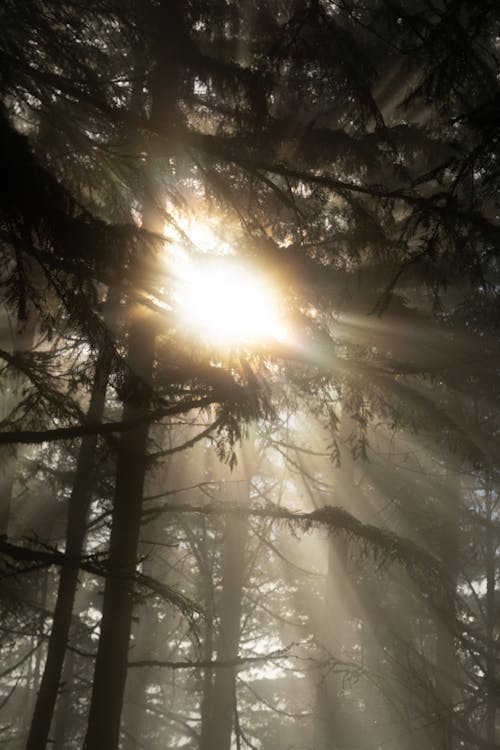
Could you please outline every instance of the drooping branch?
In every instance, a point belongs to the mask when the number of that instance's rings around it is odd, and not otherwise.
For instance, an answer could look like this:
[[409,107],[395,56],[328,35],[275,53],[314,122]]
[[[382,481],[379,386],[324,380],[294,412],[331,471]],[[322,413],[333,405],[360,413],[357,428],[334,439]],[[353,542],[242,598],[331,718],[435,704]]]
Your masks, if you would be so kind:
[[[445,580],[446,573],[438,559],[433,555],[412,541],[385,528],[362,522],[343,508],[334,506],[325,506],[309,512],[295,512],[283,507],[260,506],[243,509],[230,503],[215,503],[199,506],[188,505],[180,503],[167,503],[161,506],[143,511],[143,519],[150,521],[164,513],[182,513],[221,516],[233,516],[263,518],[300,527],[306,530],[313,528],[324,528],[330,533],[344,532],[353,539],[359,540],[367,545],[379,565],[397,562],[410,572],[420,571],[432,575],[437,585]],[[72,558],[63,553],[53,549],[34,549],[10,543],[7,539],[0,540],[0,553],[17,560],[40,563],[46,565],[71,565],[101,576],[111,575],[105,560],[98,560],[93,556],[82,558]],[[138,581],[145,583],[151,589],[155,589],[148,577],[138,573]]]
[[371,552],[379,566],[394,562],[400,563],[412,576],[422,572],[432,576],[438,586],[445,580],[446,572],[437,558],[409,539],[401,536],[385,528],[362,522],[342,507],[326,506],[310,511],[295,512],[283,507],[260,506],[243,509],[229,503],[212,503],[205,505],[195,506],[178,503],[167,503],[163,505],[143,512],[143,518],[149,520],[160,515],[164,512],[225,516],[230,515],[263,518],[300,527],[306,530],[313,528],[324,528],[330,533],[343,532],[353,539],[363,542]]
[[[73,556],[46,546],[35,548],[10,542],[6,537],[0,537],[0,555],[16,562],[7,564],[7,570],[2,574],[11,576],[25,572],[25,568],[17,567],[15,563],[30,563],[28,570],[32,570],[33,563],[38,567],[46,567],[53,566],[77,568],[81,570],[103,578],[115,577],[119,578],[124,575],[122,571],[113,569],[109,566],[107,558],[101,555]],[[149,576],[136,570],[129,578],[139,587],[167,601],[175,606],[187,616],[192,617],[195,612],[200,612],[200,608],[176,589],[156,580]]]
[[128,662],[128,667],[138,668],[145,667],[156,667],[174,669],[227,669],[257,663],[280,660],[285,658],[289,658],[289,654],[292,644],[284,648],[272,652],[268,654],[258,656],[240,657],[223,660],[202,660],[194,661],[186,660],[182,661],[162,660],[141,660]]

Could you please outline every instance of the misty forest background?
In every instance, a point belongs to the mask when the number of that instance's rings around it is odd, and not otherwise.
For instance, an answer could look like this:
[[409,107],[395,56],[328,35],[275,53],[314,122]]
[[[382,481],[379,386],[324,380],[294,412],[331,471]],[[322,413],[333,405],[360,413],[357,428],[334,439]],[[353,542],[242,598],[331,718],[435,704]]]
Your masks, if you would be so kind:
[[[0,4],[0,368],[1,372],[0,495],[0,744],[6,748],[250,750],[491,750],[500,748],[499,616],[498,571],[500,531],[499,261],[500,11],[494,0],[86,0],[3,0]],[[164,261],[173,237],[191,258],[208,255],[187,229],[192,222],[209,230],[276,285],[292,336],[286,342],[237,343],[222,352],[195,331],[186,331],[176,314],[175,269]]]

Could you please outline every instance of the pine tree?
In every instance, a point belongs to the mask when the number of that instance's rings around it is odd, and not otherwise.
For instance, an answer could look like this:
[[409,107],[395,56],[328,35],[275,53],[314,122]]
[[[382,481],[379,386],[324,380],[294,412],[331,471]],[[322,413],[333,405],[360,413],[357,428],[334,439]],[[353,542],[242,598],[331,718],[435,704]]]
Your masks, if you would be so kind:
[[[336,577],[371,602],[358,624],[362,633],[378,633],[383,646],[354,635],[351,652],[367,647],[374,672],[389,659],[392,667],[377,685],[394,726],[398,710],[412,728],[413,743],[424,718],[433,725],[425,740],[441,747],[495,745],[497,533],[495,529],[496,401],[490,396],[497,380],[498,300],[498,11],[492,2],[393,0],[295,0],[247,2],[125,3],[101,0],[88,7],[31,0],[21,8],[8,0],[0,11],[0,125],[2,164],[0,207],[3,298],[12,318],[22,321],[36,309],[41,337],[37,350],[1,353],[11,378],[23,378],[23,397],[2,423],[1,447],[31,444],[33,460],[16,462],[16,481],[31,496],[35,473],[58,473],[53,500],[81,496],[77,538],[65,542],[77,559],[71,571],[39,523],[31,540],[2,540],[5,575],[24,574],[24,565],[56,565],[74,582],[77,566],[105,579],[103,612],[87,739],[87,747],[118,747],[133,610],[141,579],[138,554],[148,453],[162,423],[204,408],[206,436],[228,458],[245,422],[258,420],[273,433],[285,405],[312,417],[334,460],[341,458],[338,414],[347,415],[354,425],[346,451],[360,464],[370,458],[366,491],[377,512],[364,518],[365,507],[347,506],[361,524],[350,533],[377,541],[378,519],[438,558],[449,582],[439,596],[407,568],[394,576],[378,602],[379,576],[337,570]],[[163,261],[166,227],[178,229],[182,212],[219,218],[242,259],[270,274],[282,292],[294,332],[293,343],[249,352],[244,346],[225,357],[179,331],[175,292]],[[111,514],[111,542],[96,566],[82,556],[85,508],[97,485],[64,475],[62,463],[77,455],[62,439],[81,439],[80,456],[100,435],[108,437],[110,470],[95,513]],[[117,288],[123,325],[112,346],[106,416],[123,407],[122,417],[115,424],[91,423],[84,417],[105,332],[101,308],[106,289]],[[395,453],[386,464],[375,461],[376,440],[413,450],[418,440],[421,467],[438,473],[440,481],[410,478],[420,461],[408,460],[401,482]],[[471,562],[470,506],[487,492],[481,511],[486,523],[480,565]],[[381,622],[397,599],[418,613],[419,635],[409,617],[389,632]],[[334,689],[322,712],[329,717],[348,712],[349,695]],[[484,583],[486,594],[473,604],[460,598],[466,574]],[[439,487],[452,463],[463,478],[453,489]],[[195,244],[182,229],[178,241],[190,257],[196,256]],[[472,392],[478,396],[477,419],[463,403]],[[485,673],[485,700],[474,703],[481,689],[478,669]],[[60,678],[47,659],[47,675],[56,687]],[[375,705],[374,693],[359,691],[360,699]],[[453,659],[461,659],[458,677],[450,673]],[[69,618],[72,604],[67,593],[62,602]],[[326,733],[323,744],[345,742]],[[47,727],[33,741],[45,744]],[[313,497],[323,497],[315,480]]]

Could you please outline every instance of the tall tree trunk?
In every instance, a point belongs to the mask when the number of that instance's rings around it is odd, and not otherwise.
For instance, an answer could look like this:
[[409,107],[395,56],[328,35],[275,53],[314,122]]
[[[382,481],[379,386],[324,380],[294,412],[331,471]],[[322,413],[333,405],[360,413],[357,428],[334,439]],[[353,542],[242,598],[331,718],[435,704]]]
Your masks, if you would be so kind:
[[[74,603],[78,580],[78,568],[64,567],[60,571],[59,585],[44,670],[36,702],[26,746],[26,750],[43,750],[46,746],[60,682],[70,629]],[[97,442],[97,434],[83,438],[80,448],[72,492],[68,504],[66,554],[72,557],[81,557],[86,533],[86,525],[92,490]],[[104,411],[105,398],[111,363],[111,352],[104,343],[98,356],[87,417],[89,422],[101,422]],[[118,301],[117,295],[111,291],[105,306],[109,311]]]
[[57,702],[55,713],[52,726],[53,750],[64,750],[66,746],[67,734],[68,734],[71,705],[72,691],[71,687],[75,671],[75,652],[71,650],[66,653],[59,691],[59,698]]
[[[222,589],[220,603],[220,623],[217,641],[217,661],[223,661],[238,658],[241,631],[242,597],[245,575],[246,548],[249,530],[248,518],[228,517],[226,521],[222,565]],[[216,669],[210,691],[205,684],[205,696],[206,702],[203,707],[203,718],[200,743],[200,750],[230,750],[232,732],[236,709],[236,667]],[[247,506],[249,501],[249,481],[247,477],[238,485],[241,507]]]
[[[122,434],[118,450],[115,492],[110,543],[110,575],[106,580],[99,642],[85,745],[86,750],[117,750],[119,743],[121,715],[127,672],[128,650],[132,622],[133,602],[133,585],[131,579],[135,573],[141,520],[143,489],[146,470],[146,452],[148,428],[147,424]],[[167,3],[149,6],[154,66],[151,79],[151,99],[150,122],[152,131],[162,133],[164,137],[161,146],[163,158],[167,155],[170,130],[177,108],[178,62],[178,48],[182,44],[185,7],[179,0]],[[148,411],[155,350],[155,325],[145,309],[136,307],[130,317],[127,362],[136,379],[131,379],[124,399],[123,421],[133,420]],[[158,169],[154,147],[150,152],[146,172],[146,197],[143,210],[143,227],[159,236],[163,235],[164,213],[162,206],[162,186],[154,180]],[[137,257],[136,268],[147,274],[147,264]],[[137,390],[137,378],[147,386]]]
[[[214,594],[212,579],[213,570],[209,559],[208,548],[207,521],[203,518],[203,557],[202,582],[204,598],[204,625],[203,658],[206,662],[212,659],[214,649],[215,627]],[[201,724],[200,745],[201,750],[207,743],[206,735],[211,717],[211,713],[213,686],[213,671],[205,668],[202,678]]]
[[[138,740],[146,735],[151,718],[151,714],[148,710],[148,703],[151,697],[148,693],[148,687],[155,678],[147,668],[131,670],[127,678],[124,697],[122,729],[128,740],[125,746],[131,748],[139,748],[145,745]],[[149,598],[137,606],[132,627],[133,657],[134,661],[147,660],[155,657],[155,645],[162,640],[159,631],[158,611]],[[165,573],[166,562],[163,558],[159,561],[150,547],[139,543],[138,556],[142,560],[141,567],[142,573],[153,579],[161,580]],[[145,528],[143,524],[141,530],[143,535]]]
[[[94,681],[85,746],[89,750],[112,750],[118,747],[121,712],[127,669],[127,658],[133,607],[133,577],[135,572],[141,516],[143,486],[146,469],[146,449],[149,425],[145,424],[122,434],[118,451],[116,482],[110,543],[109,574],[105,584],[100,636],[95,668]],[[137,310],[129,329],[128,364],[135,378],[129,380],[128,394],[124,403],[123,421],[135,420],[147,411],[149,402],[148,385],[151,381],[154,355],[155,334],[151,319],[141,310]],[[146,385],[138,390],[136,377]]]
[[[209,669],[205,669],[203,673],[202,684],[201,723],[201,729],[199,746],[201,750],[207,747],[212,708],[214,683],[213,685],[213,672]],[[213,607],[212,604],[212,582],[207,580],[206,584],[209,595],[205,601],[206,609],[204,610],[205,628],[204,637],[203,660],[209,661],[213,658],[214,644],[214,634],[215,628]]]
[[460,483],[450,476],[448,482],[442,489],[441,511],[442,521],[442,528],[440,536],[440,555],[450,582],[448,591],[444,592],[437,621],[436,666],[437,670],[436,685],[436,707],[438,714],[435,744],[436,750],[453,750],[453,710],[456,675],[456,652],[454,639],[456,616],[455,600],[456,596],[456,581],[458,572],[459,536]]
[[[328,653],[335,655],[347,648],[352,637],[352,631],[349,621],[349,614],[352,610],[354,597],[348,571],[347,540],[340,535],[328,540],[328,558],[322,621],[320,625],[319,636],[321,642]],[[317,691],[316,718],[314,729],[314,750],[337,750],[347,744],[346,735],[351,728],[342,697],[343,676],[330,670],[323,675]],[[337,478],[338,490],[334,503],[353,511],[353,499],[355,492],[355,467],[351,456],[345,455],[342,460],[342,466]],[[341,417],[340,428],[340,437],[342,442],[349,445],[357,426],[348,413],[344,412]]]
[[[348,620],[349,604],[352,598],[349,583],[347,567],[347,541],[343,538],[329,539],[328,562],[321,641],[328,654],[338,655],[347,647],[352,634]],[[318,689],[316,711],[317,716],[314,728],[314,750],[338,750],[343,747],[347,741],[346,735],[349,731],[348,718],[342,700],[342,692],[343,676],[330,670],[322,678]]]
[[497,510],[494,505],[492,489],[489,482],[486,488],[486,542],[485,546],[486,564],[486,662],[485,678],[487,695],[486,693],[485,737],[489,747],[494,750],[496,738],[496,717],[498,705],[498,694],[496,678],[497,653],[496,644],[494,640],[496,619],[495,595],[496,583],[496,564],[497,546],[496,535],[493,526]]

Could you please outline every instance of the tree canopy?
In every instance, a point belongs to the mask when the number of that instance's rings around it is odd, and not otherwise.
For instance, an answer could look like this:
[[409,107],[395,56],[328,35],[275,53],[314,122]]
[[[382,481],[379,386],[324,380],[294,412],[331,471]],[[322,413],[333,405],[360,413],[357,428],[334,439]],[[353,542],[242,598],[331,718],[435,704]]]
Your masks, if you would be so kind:
[[0,216],[1,290],[0,572],[3,667],[0,688],[0,740],[13,748],[147,748],[327,750],[498,748],[498,427],[500,16],[496,3],[461,0],[246,0],[26,1],[4,0],[0,9]]

